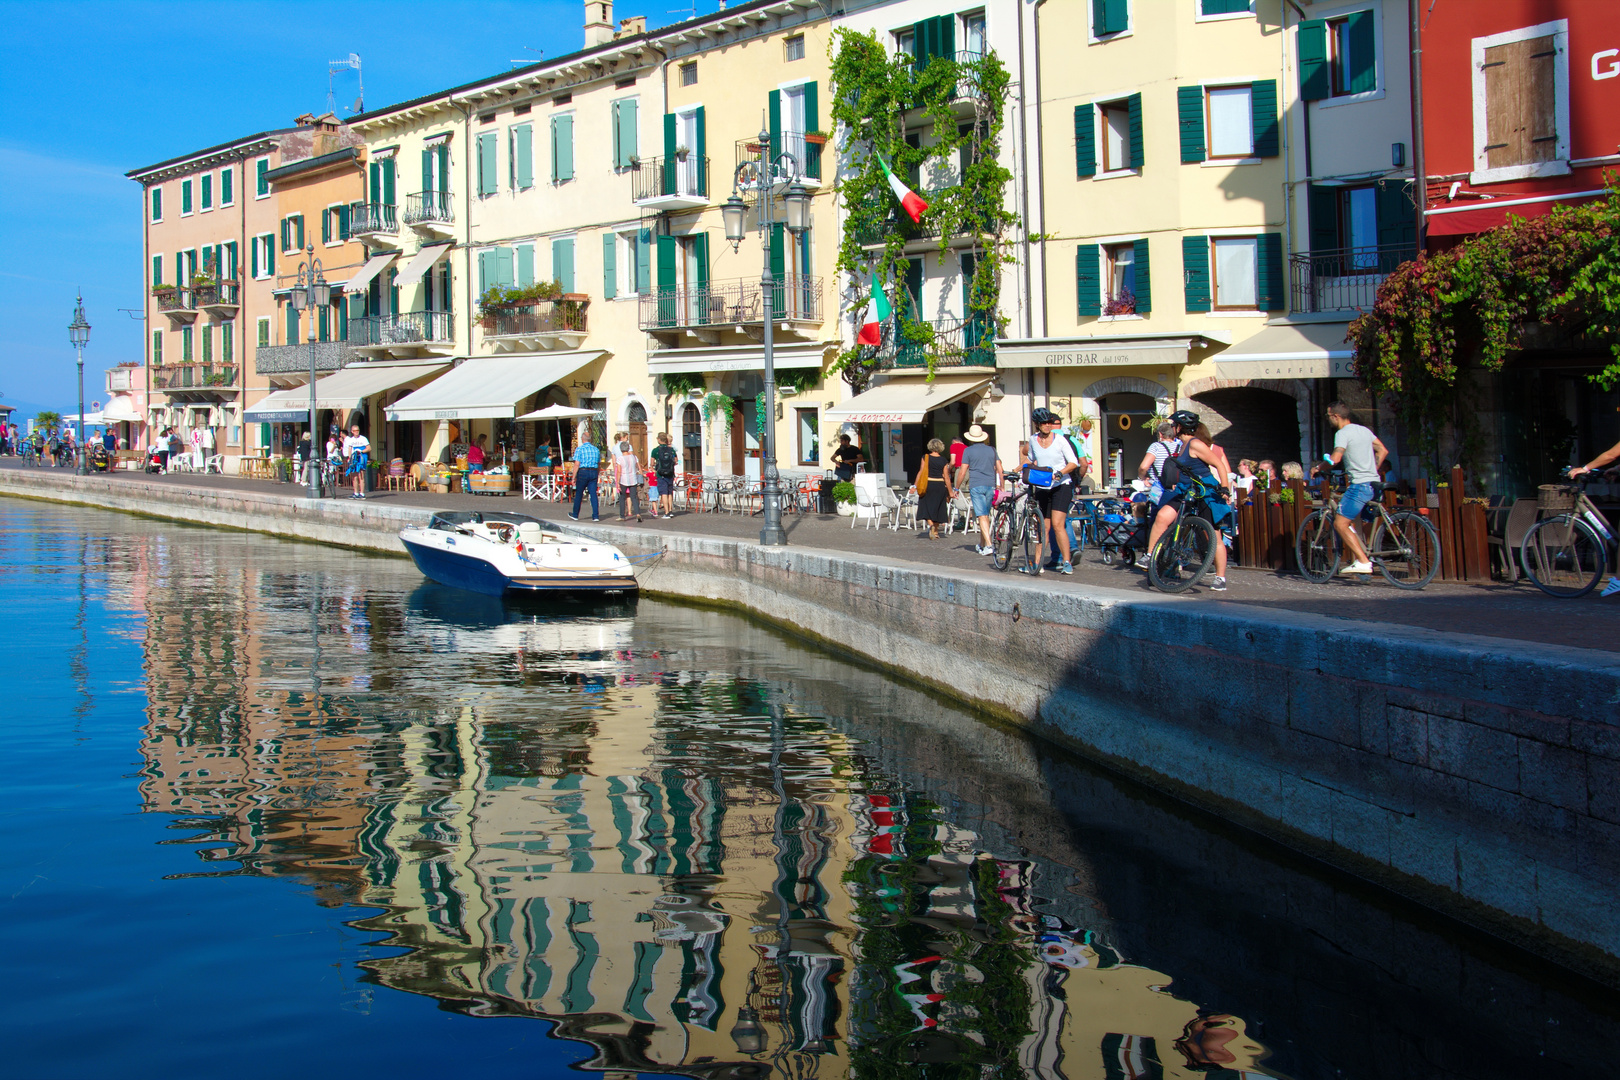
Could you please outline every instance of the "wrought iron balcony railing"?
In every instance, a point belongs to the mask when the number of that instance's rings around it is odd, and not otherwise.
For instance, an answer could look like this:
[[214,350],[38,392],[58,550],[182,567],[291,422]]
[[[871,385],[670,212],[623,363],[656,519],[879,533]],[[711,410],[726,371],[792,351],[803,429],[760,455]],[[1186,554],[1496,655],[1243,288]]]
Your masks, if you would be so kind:
[[984,315],[975,315],[965,320],[952,316],[941,317],[930,324],[933,331],[932,341],[908,339],[898,323],[890,332],[890,336],[878,350],[877,367],[883,370],[928,368],[931,358],[936,369],[971,367],[994,367],[996,362],[994,328],[992,321]]
[[448,343],[454,341],[453,312],[419,311],[391,315],[371,316],[350,320],[348,345],[352,348],[375,346]]
[[201,307],[212,310],[217,309],[234,309],[240,305],[240,286],[233,280],[222,280],[211,284],[193,286],[193,291],[196,301]]
[[493,338],[552,335],[566,333],[587,333],[589,300],[548,300],[497,311],[494,316],[493,327],[486,336]]
[[[662,287],[640,297],[639,324],[641,329],[651,331],[693,328],[719,328],[764,323],[765,291],[758,280],[743,279],[688,287]],[[823,283],[822,278],[796,274],[784,276],[770,291],[773,321],[821,322],[823,318]]]
[[159,310],[165,313],[194,313],[197,309],[194,291],[188,288],[172,288],[174,289],[155,290],[154,294]]
[[408,227],[427,224],[451,224],[454,220],[452,204],[452,193],[445,191],[427,191],[408,195],[404,214],[404,222]]
[[[774,152],[791,154],[799,164],[805,182],[819,182],[822,177],[822,158],[826,137],[793,131],[781,131]],[[735,161],[738,166],[748,163],[757,164],[770,155],[766,152],[772,149],[755,136],[737,140],[735,146]],[[791,179],[784,168],[776,173],[775,182],[784,183]],[[744,187],[752,186],[751,174],[745,174]]]
[[349,236],[354,237],[379,234],[396,234],[398,230],[397,215],[397,207],[392,204],[358,202],[350,205]]
[[216,368],[212,364],[182,363],[154,369],[153,388],[173,390],[218,387],[232,387],[235,382],[236,370],[233,365]]
[[1290,262],[1293,310],[1297,312],[1315,312],[1369,310],[1373,307],[1378,287],[1387,275],[1403,263],[1416,257],[1411,245],[1385,245],[1291,254]]
[[708,202],[709,186],[709,158],[692,153],[685,156],[640,158],[632,168],[632,199],[637,204],[659,209],[663,203],[699,206]]

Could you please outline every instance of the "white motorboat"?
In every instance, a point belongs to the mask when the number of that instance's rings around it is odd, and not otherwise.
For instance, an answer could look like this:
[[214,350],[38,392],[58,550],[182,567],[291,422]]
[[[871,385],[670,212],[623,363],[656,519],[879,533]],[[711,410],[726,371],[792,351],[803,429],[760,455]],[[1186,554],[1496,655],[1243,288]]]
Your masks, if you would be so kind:
[[427,525],[403,528],[398,536],[424,576],[441,584],[491,596],[514,594],[565,594],[636,595],[638,586],[632,565],[619,548],[564,526],[520,513],[447,511],[435,513]]

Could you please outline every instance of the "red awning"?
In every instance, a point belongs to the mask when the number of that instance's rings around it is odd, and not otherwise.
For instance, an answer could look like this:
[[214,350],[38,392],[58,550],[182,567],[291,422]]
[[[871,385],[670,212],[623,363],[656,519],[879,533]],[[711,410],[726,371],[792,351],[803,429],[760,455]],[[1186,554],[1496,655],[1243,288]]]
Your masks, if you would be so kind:
[[1445,206],[1427,211],[1427,232],[1429,236],[1466,235],[1481,233],[1505,224],[1508,214],[1527,219],[1547,215],[1555,206],[1583,202],[1604,194],[1600,191],[1584,191],[1531,199],[1509,199],[1498,202],[1490,201],[1464,206]]

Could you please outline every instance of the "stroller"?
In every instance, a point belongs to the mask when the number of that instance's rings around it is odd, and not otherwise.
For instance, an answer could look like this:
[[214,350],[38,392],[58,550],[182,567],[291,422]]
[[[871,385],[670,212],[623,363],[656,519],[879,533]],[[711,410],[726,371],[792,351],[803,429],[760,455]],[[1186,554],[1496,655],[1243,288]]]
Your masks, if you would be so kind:
[[1146,521],[1137,518],[1132,505],[1120,499],[1104,499],[1096,504],[1096,534],[1105,564],[1112,565],[1121,555],[1129,560],[1131,550],[1145,548],[1147,533]]

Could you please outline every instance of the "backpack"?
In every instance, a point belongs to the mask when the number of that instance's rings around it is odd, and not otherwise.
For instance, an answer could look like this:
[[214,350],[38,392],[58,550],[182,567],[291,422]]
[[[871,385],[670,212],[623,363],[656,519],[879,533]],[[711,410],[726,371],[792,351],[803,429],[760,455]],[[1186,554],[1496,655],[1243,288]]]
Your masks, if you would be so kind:
[[671,446],[661,445],[655,449],[653,454],[655,462],[655,475],[661,478],[671,478],[675,476],[676,470],[676,453]]
[[1168,455],[1160,467],[1158,479],[1161,487],[1167,492],[1177,487],[1181,482],[1181,469],[1175,455]]

